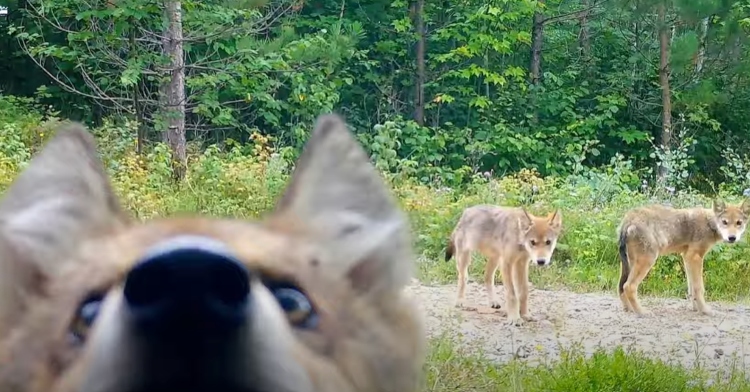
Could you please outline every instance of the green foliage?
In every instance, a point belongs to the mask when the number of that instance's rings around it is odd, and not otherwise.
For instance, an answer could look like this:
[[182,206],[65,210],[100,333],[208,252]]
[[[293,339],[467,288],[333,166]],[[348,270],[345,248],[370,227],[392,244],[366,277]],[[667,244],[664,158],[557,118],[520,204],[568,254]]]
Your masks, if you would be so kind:
[[61,123],[55,116],[55,112],[49,111],[44,114],[44,108],[32,99],[19,98],[0,94],[0,119],[4,120],[0,124],[0,186],[3,190],[10,182],[17,172],[22,169],[41,142],[47,138],[50,132]]
[[[293,5],[289,0],[278,0],[266,9],[246,8],[222,3],[182,1],[185,68],[186,111],[189,121],[204,123],[207,129],[233,129],[231,136],[245,139],[256,129],[288,129],[290,133],[278,135],[284,143],[299,146],[306,135],[301,125],[309,124],[321,112],[332,111],[339,102],[339,89],[353,83],[341,62],[362,55],[355,47],[362,29],[357,23],[338,24],[307,34],[296,34],[294,28],[282,18],[284,10]],[[74,1],[59,0],[29,7],[23,11],[27,19],[38,22],[11,24],[8,30],[21,44],[24,51],[57,79],[60,88],[45,89],[46,99],[58,100],[71,91],[111,110],[141,115],[157,132],[164,129],[163,118],[159,115],[160,87],[170,76],[168,55],[164,53],[160,38],[165,28],[163,9],[158,3],[135,0],[119,0],[116,7],[102,3],[100,8]],[[273,26],[273,33],[260,36],[254,32],[264,28],[269,18],[284,21]],[[90,107],[83,113],[75,113],[66,107],[65,116],[91,116]],[[255,118],[251,125],[245,120]]]
[[[421,16],[425,26],[424,121],[414,121],[417,41],[415,1],[381,0],[367,3],[333,0],[205,1],[181,0],[184,39],[187,107],[187,136],[197,150],[214,143],[252,143],[252,134],[267,136],[293,156],[298,152],[316,115],[326,112],[341,111],[375,156],[384,170],[437,186],[465,187],[477,173],[510,173],[527,167],[545,175],[563,176],[606,166],[617,154],[624,156],[651,183],[656,172],[641,171],[662,163],[669,166],[668,187],[714,192],[717,184],[731,180],[720,167],[730,165],[721,152],[730,147],[740,151],[748,147],[750,108],[750,60],[742,55],[747,48],[747,1],[678,1],[665,4],[670,29],[670,70],[673,146],[655,146],[661,132],[662,92],[658,77],[657,1],[587,2],[594,8],[583,13],[584,2],[558,0],[541,3],[529,0],[426,2]],[[82,119],[99,127],[112,115],[139,119],[143,138],[153,142],[161,139],[160,86],[171,74],[161,39],[166,28],[163,3],[142,0],[84,3],[69,0],[31,1],[27,7],[13,8],[0,29],[0,52],[8,59],[8,72],[0,73],[0,89],[38,98],[68,118]],[[537,10],[544,19],[539,84],[530,83],[529,51],[532,41],[531,23]]]
[[655,360],[647,357],[638,352],[618,348],[612,351],[598,350],[592,355],[586,356],[576,347],[562,350],[560,360],[537,366],[532,366],[516,360],[500,365],[495,363],[481,354],[477,354],[460,341],[446,334],[433,339],[426,367],[426,387],[422,390],[431,392],[474,391],[478,392],[491,391],[609,392],[650,391],[677,392],[750,391],[743,369],[739,367],[727,369],[712,377],[699,370],[689,369],[668,363],[668,360]]
[[731,147],[727,147],[722,153],[727,163],[720,168],[726,178],[731,181],[722,184],[722,188],[727,191],[737,193],[741,192],[746,196],[750,196],[750,158],[745,154],[741,155]]

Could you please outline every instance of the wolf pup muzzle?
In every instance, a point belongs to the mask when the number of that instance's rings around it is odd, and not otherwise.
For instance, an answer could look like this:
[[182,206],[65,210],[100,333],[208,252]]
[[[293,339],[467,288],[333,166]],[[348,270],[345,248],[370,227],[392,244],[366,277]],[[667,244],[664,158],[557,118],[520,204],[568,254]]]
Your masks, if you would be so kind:
[[248,315],[247,307],[250,303],[250,273],[221,243],[208,238],[193,236],[182,236],[168,240],[152,249],[128,274],[124,288],[124,297],[139,329],[146,334],[156,333],[170,339],[175,338],[226,332],[230,329],[242,325]]

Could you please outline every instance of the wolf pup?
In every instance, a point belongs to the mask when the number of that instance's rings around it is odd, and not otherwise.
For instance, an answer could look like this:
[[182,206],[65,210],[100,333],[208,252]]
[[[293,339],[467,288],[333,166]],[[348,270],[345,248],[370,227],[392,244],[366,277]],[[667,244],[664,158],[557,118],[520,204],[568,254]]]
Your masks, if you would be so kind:
[[445,254],[445,260],[449,261],[455,253],[458,279],[456,306],[463,307],[464,303],[467,273],[473,251],[477,251],[487,259],[485,270],[485,286],[488,297],[488,305],[494,308],[501,308],[494,294],[495,273],[500,267],[503,285],[505,288],[508,323],[518,326],[524,322],[535,320],[528,309],[528,296],[529,292],[528,271],[530,262],[540,266],[549,265],[553,254],[562,225],[562,217],[559,209],[545,217],[537,217],[529,213],[523,208],[514,208],[485,205],[478,205],[465,209],[451,235]]
[[687,278],[688,297],[694,309],[708,316],[714,313],[704,299],[703,266],[705,254],[717,243],[722,240],[728,243],[737,243],[745,230],[750,209],[750,199],[746,199],[741,205],[727,205],[723,200],[714,200],[712,209],[698,208],[676,209],[660,205],[652,205],[635,208],[627,212],[618,228],[619,244],[619,254],[621,261],[621,276],[618,287],[618,292],[625,311],[632,311],[641,317],[650,313],[642,308],[637,297],[638,287],[655,263],[659,256],[678,253],[682,256]]
[[94,139],[79,124],[59,131],[10,187],[0,205],[0,392],[335,392],[413,392],[419,388],[426,341],[420,314],[403,289],[411,277],[413,261],[407,223],[369,159],[337,115],[320,116],[276,210],[260,222],[201,217],[163,218],[144,223],[128,219],[116,200],[95,151]]

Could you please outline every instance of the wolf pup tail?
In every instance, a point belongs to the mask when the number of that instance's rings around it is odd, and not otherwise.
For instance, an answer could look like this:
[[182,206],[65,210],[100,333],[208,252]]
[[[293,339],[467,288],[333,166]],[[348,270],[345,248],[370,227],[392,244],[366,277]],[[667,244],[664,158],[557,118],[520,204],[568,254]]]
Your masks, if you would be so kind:
[[455,251],[455,246],[454,244],[453,237],[452,235],[449,239],[445,252],[445,260],[446,262],[450,260],[453,256]]
[[618,287],[619,294],[622,294],[624,290],[624,285],[627,280],[629,275],[630,269],[627,251],[627,227],[622,227],[619,238],[619,255],[621,262],[621,275]]

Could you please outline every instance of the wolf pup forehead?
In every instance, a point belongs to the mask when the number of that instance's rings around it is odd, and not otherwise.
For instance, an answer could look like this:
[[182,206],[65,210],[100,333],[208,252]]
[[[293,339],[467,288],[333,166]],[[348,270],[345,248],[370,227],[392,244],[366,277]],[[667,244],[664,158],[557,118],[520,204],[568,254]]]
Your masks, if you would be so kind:
[[412,275],[413,259],[408,224],[370,160],[337,115],[320,116],[276,209],[259,222],[201,217],[164,218],[142,223],[129,218],[118,203],[96,153],[93,137],[78,123],[61,130],[30,163],[0,200],[0,389],[4,392],[213,392],[319,392],[328,391],[411,392],[419,388],[426,341],[420,312],[402,290]]

